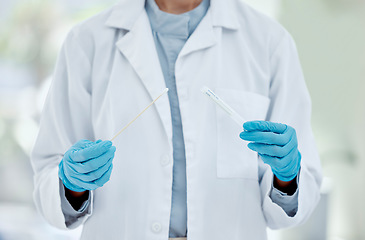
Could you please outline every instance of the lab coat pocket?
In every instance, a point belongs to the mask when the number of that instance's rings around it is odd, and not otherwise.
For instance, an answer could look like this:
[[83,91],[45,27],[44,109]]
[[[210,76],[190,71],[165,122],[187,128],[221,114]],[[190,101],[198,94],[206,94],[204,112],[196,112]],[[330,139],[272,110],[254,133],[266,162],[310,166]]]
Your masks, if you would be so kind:
[[[217,116],[217,178],[242,178],[256,180],[258,179],[258,158],[257,153],[251,150],[247,146],[247,142],[239,138],[239,134],[243,131],[243,127],[239,125],[231,119],[229,115],[218,107],[216,112]],[[264,120],[266,117],[270,102],[270,98],[254,93],[231,89],[216,89],[216,94],[239,114],[243,117],[245,121],[258,120]]]

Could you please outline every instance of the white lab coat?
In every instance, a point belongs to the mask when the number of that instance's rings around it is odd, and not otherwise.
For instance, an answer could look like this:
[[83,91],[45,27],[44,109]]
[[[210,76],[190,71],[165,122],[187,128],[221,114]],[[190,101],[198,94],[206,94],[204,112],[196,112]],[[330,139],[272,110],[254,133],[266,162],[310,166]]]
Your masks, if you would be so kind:
[[[319,199],[319,190],[321,179],[320,164],[310,126],[311,104],[293,40],[280,25],[257,12],[239,0],[211,0],[211,6],[206,15],[182,50],[177,60],[175,69],[186,151],[187,181],[188,240],[256,240],[266,239],[266,226],[275,229],[297,225],[307,219]],[[52,85],[42,115],[39,135],[32,154],[32,163],[35,173],[35,184],[34,197],[37,208],[52,225],[61,228],[66,228],[64,215],[61,208],[58,172],[58,165],[67,149],[80,139],[109,139],[164,90],[165,85],[148,18],[144,9],[144,0],[122,0],[119,4],[74,27],[68,36],[60,54],[55,71]],[[82,239],[164,240],[168,238],[172,188],[172,126],[168,96],[165,95],[147,111],[113,142],[117,150],[113,163],[114,167],[110,181],[93,192],[89,213],[77,223],[84,224]],[[302,161],[299,181],[298,210],[294,217],[290,217],[269,198],[273,177],[271,169],[260,160],[239,137],[242,128],[199,91],[205,85],[213,90],[247,120],[264,120],[285,123],[294,127],[297,132]]]

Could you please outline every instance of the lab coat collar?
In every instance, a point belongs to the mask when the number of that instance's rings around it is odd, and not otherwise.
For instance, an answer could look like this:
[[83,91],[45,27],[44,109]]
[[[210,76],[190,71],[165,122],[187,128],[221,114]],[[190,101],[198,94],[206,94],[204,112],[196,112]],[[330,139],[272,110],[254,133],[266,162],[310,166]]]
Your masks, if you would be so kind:
[[[128,31],[116,42],[116,46],[129,62],[132,66],[146,88],[152,100],[161,93],[162,90],[166,87],[162,71],[159,64],[159,60],[147,14],[145,10],[145,0],[122,0],[119,4],[114,7],[110,16],[107,21],[108,26],[126,30]],[[238,24],[234,16],[232,6],[232,16],[228,15],[232,5],[228,3],[236,0],[211,0],[211,5],[205,17],[204,17],[194,33],[186,43],[179,55],[179,59],[195,51],[211,47],[217,43],[217,35],[220,29],[213,27],[218,26],[234,29],[238,29]],[[172,149],[172,128],[170,106],[168,96],[164,95],[154,104],[159,115],[170,144],[170,149]]]
[[[148,17],[146,11],[139,14],[132,29],[123,35],[116,43],[117,47],[134,69],[136,73],[141,80],[149,94],[152,100],[161,94],[162,90],[166,88],[166,86],[161,68],[159,62],[159,60],[154,41]],[[167,94],[165,94],[154,104],[162,122],[170,144],[170,149],[172,149],[172,128],[170,106]],[[124,24],[129,24],[131,23],[124,22]]]
[[[121,0],[118,4],[114,6],[111,13],[106,22],[106,26],[128,30],[132,29],[137,19],[144,10],[145,6],[145,0]],[[239,24],[235,12],[235,8],[234,4],[236,0],[211,0],[210,6],[212,14],[212,25],[215,26],[222,27],[234,30],[238,29]]]

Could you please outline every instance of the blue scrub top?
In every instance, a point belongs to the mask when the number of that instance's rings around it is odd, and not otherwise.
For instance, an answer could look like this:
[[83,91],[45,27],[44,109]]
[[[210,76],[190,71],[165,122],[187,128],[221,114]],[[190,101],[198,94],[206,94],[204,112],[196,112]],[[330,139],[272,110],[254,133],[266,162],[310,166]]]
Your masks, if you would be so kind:
[[188,12],[176,15],[161,11],[154,0],[146,0],[146,10],[150,21],[154,39],[166,85],[169,90],[168,94],[170,105],[172,122],[173,142],[173,173],[172,196],[169,236],[170,238],[177,237],[186,237],[187,233],[187,210],[186,187],[186,164],[185,149],[183,131],[176,85],[175,72],[175,65],[178,55],[188,39],[205,15],[210,5],[210,0],[203,0],[199,6]]

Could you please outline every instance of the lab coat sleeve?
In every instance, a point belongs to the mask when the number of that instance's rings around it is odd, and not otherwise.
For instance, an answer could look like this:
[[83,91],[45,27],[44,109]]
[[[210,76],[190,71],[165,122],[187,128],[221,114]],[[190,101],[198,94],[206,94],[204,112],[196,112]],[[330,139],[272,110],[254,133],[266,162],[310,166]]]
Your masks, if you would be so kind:
[[309,216],[319,201],[320,193],[320,187],[322,178],[320,162],[311,127],[311,100],[304,79],[295,44],[290,34],[285,31],[283,36],[271,53],[270,60],[271,75],[269,96],[271,101],[267,116],[268,121],[283,123],[287,124],[293,127],[296,131],[298,139],[298,147],[302,156],[300,173],[298,181],[298,196],[297,211],[294,216],[289,216],[280,205],[274,202],[270,195],[272,188],[273,174],[269,166],[263,163],[259,164],[261,195],[262,193],[262,204],[264,215],[269,228],[276,229],[294,226],[304,222]]
[[[83,44],[79,39],[80,35],[76,27],[68,34],[58,58],[51,85],[43,110],[40,122],[40,129],[31,156],[31,161],[34,172],[34,189],[33,196],[35,204],[38,210],[50,224],[62,229],[66,229],[66,220],[62,211],[60,194],[61,192],[58,174],[58,165],[63,157],[63,154],[76,142],[81,139],[85,139],[94,140],[91,121],[91,62],[84,48],[88,44]],[[92,213],[92,201],[89,207],[89,212],[82,216],[78,224],[82,224]]]
[[[296,214],[298,205],[298,187],[296,190],[293,195],[289,195],[279,190],[272,185],[272,189],[270,194],[270,198],[271,198],[273,202],[280,206],[286,213],[287,215],[292,217]],[[297,176],[296,181],[298,185],[298,180],[299,178]]]
[[90,214],[91,210],[90,206],[91,206],[90,202],[91,203],[93,196],[93,191],[89,191],[89,195],[88,198],[82,205],[79,210],[75,210],[68,200],[65,193],[63,184],[61,180],[59,182],[60,186],[60,190],[61,204],[62,209],[65,219],[66,226],[71,229],[75,228],[79,226],[83,219],[82,217],[86,215],[86,214]]

